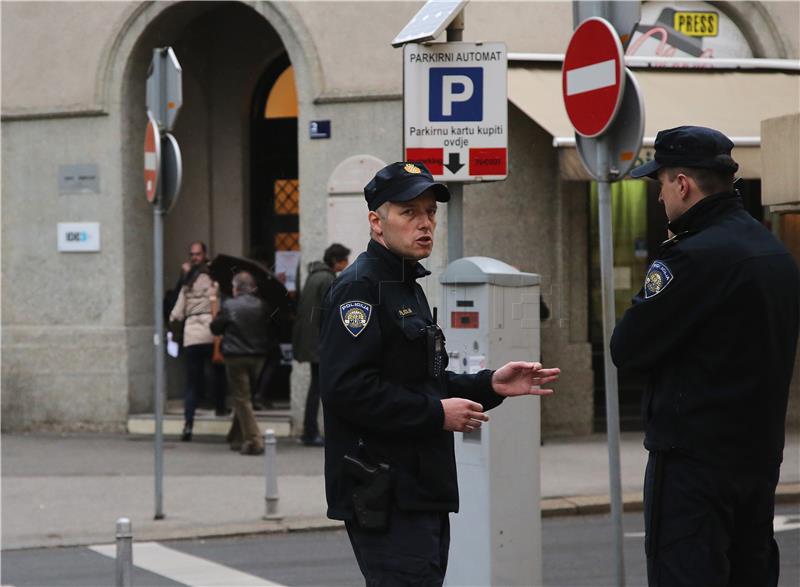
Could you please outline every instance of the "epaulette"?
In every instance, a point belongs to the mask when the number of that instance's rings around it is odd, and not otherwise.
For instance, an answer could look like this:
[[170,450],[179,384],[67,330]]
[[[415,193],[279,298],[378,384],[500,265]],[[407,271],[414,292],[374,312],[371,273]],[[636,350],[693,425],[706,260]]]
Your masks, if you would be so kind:
[[693,234],[694,234],[694,231],[688,231],[688,230],[677,234],[666,240],[661,243],[661,248],[668,248],[675,245],[679,242],[684,238]]

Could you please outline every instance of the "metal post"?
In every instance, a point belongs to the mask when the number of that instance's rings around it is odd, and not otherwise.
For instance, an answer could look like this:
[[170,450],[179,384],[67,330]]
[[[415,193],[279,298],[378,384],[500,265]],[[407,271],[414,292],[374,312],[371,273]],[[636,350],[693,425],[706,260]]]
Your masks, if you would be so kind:
[[269,429],[264,433],[265,461],[264,459],[265,471],[265,492],[266,512],[263,518],[266,520],[279,520],[283,518],[278,512],[278,503],[279,497],[278,493],[277,470],[277,443],[273,429]]
[[153,206],[154,214],[154,308],[155,328],[154,341],[155,363],[155,389],[154,393],[155,415],[155,436],[154,440],[155,458],[155,520],[164,519],[163,506],[163,418],[165,375],[165,356],[163,347],[164,335],[164,327],[162,299],[164,289],[163,280],[163,217],[159,204]]
[[129,518],[119,518],[116,523],[116,548],[115,571],[115,587],[132,587],[132,568],[133,564],[132,549],[132,526]]
[[[451,195],[450,201],[447,203],[448,263],[463,257],[463,184],[459,182],[451,182],[447,185]],[[463,8],[448,26],[446,30],[446,42],[462,42],[464,25],[464,13]]]
[[610,342],[615,322],[615,298],[613,272],[614,268],[611,205],[611,185],[608,180],[609,168],[609,157],[608,146],[602,137],[598,139],[598,167],[603,181],[598,181],[599,205],[599,227],[602,285],[604,363],[605,387],[609,464],[610,499],[615,565],[616,586],[624,587],[625,582],[623,547],[622,504],[619,435],[618,386],[617,371],[611,360],[610,351]]
[[448,263],[463,257],[463,184],[455,182],[450,182],[448,186],[451,196],[447,206],[447,229]]

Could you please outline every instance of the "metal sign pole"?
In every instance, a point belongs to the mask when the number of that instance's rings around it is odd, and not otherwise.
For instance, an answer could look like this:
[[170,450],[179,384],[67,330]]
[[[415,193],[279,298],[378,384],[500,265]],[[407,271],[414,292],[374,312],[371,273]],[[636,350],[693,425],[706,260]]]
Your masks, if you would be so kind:
[[463,257],[463,184],[458,182],[451,182],[447,185],[451,195],[450,200],[447,204],[447,229],[448,263]]
[[[451,197],[447,205],[448,263],[463,257],[463,184],[459,182],[449,182],[448,187]],[[464,18],[464,11],[461,10],[446,29],[446,42],[459,42],[463,40]]]
[[[147,165],[148,155],[160,159],[154,166],[158,171],[156,184],[148,194],[148,200],[152,202],[154,215],[154,310],[155,326],[154,341],[155,363],[154,399],[155,425],[154,445],[155,457],[155,519],[163,519],[163,425],[165,397],[165,372],[164,321],[162,299],[164,288],[164,274],[163,217],[174,204],[180,190],[182,171],[180,150],[176,140],[168,133],[173,127],[182,105],[182,69],[171,47],[154,48],[146,85],[147,110],[152,123],[158,123],[155,151],[145,149],[146,164],[145,168],[146,176],[150,169]],[[166,145],[167,149],[161,150],[161,145]]]
[[164,323],[162,301],[162,297],[164,289],[163,278],[163,216],[159,202],[153,207],[154,221],[154,306],[155,328],[154,340],[155,358],[155,390],[154,394],[155,412],[155,513],[154,520],[164,519],[163,506],[163,417],[165,377],[165,355],[163,346],[164,336]]
[[612,361],[609,350],[611,337],[615,324],[615,299],[613,270],[614,266],[613,253],[611,202],[611,184],[609,180],[609,146],[604,137],[599,137],[597,150],[598,166],[602,178],[598,182],[599,204],[599,228],[602,286],[604,363],[609,470],[610,499],[615,565],[616,586],[625,587],[623,544],[621,477],[619,438],[620,433],[619,418],[617,370]]

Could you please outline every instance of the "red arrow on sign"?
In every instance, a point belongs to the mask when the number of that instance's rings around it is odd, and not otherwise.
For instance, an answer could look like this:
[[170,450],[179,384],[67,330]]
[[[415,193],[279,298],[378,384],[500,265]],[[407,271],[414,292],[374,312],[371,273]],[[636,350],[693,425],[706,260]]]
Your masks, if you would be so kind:
[[148,121],[146,129],[144,149],[144,176],[147,200],[151,203],[155,201],[158,190],[158,184],[161,162],[161,140],[158,125],[154,118],[148,112]]
[[622,46],[614,28],[605,20],[595,16],[584,21],[574,32],[565,54],[562,71],[562,90],[565,108],[571,123],[578,134],[590,138],[603,134],[613,122],[623,98],[625,77]]

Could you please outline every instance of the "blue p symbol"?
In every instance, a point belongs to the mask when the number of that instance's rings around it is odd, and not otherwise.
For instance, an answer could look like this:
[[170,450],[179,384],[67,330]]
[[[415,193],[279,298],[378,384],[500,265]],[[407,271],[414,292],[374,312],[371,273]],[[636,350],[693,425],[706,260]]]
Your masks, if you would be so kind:
[[429,120],[439,122],[462,121],[481,121],[483,117],[483,68],[430,68],[429,73]]

